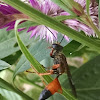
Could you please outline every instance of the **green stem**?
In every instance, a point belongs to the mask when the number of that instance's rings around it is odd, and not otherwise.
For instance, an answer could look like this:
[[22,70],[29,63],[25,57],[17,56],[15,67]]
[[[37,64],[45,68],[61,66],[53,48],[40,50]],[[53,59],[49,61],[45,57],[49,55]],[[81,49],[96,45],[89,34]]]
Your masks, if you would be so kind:
[[89,15],[89,10],[90,0],[86,0],[86,7],[87,15]]
[[87,14],[85,18],[87,19],[84,21],[83,20],[84,23],[94,30],[94,31],[98,36],[100,39],[100,31],[97,29],[96,24],[95,26],[90,16],[88,15]]
[[97,29],[96,24],[95,26],[90,17],[90,16],[88,17],[90,21],[90,26],[98,36],[100,39],[100,31]]
[[32,20],[36,22],[52,28],[58,31],[59,32],[60,32],[79,42],[82,43],[82,44],[87,46],[99,52],[100,52],[100,43],[99,43],[95,41],[94,40],[94,39],[87,36],[86,36],[80,32],[78,32],[68,27],[62,23],[56,20],[55,20],[52,18],[48,16],[47,16],[39,11],[29,6],[18,0],[3,0],[4,2],[12,6],[18,10],[29,16],[30,16],[30,18],[34,19]]

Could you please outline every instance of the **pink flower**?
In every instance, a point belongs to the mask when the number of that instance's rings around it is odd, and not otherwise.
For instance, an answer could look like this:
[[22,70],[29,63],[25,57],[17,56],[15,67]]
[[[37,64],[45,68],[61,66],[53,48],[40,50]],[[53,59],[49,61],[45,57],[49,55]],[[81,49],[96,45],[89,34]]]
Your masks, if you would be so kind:
[[7,27],[8,27],[7,30],[9,30],[14,28],[15,21],[13,19],[15,18],[11,15],[17,13],[21,13],[20,12],[8,5],[4,4],[0,4],[0,29]]
[[[17,10],[12,7],[8,5],[4,4],[1,3],[0,6],[0,28],[3,28],[8,27],[7,30],[10,30],[14,28],[15,21],[18,19],[23,18],[29,19],[29,17],[27,15],[23,14]],[[69,16],[70,14],[61,9],[61,8],[50,0],[29,0],[29,2],[33,8],[34,8],[42,12],[47,15],[52,17],[64,15]],[[46,39],[48,41],[53,43],[54,40],[57,40],[57,34],[58,32],[50,28],[43,25],[39,25],[37,26],[33,26],[29,27],[29,28],[27,32],[33,31],[32,32],[30,37],[32,38],[33,36],[38,37],[39,35],[40,39]],[[85,34],[91,36],[95,36],[95,33],[94,32],[90,27],[75,19],[72,19],[68,20],[64,20],[66,21],[62,22],[71,28],[78,31],[82,31],[81,30],[85,32]],[[91,1],[93,2],[91,2],[89,10],[90,10],[90,15],[94,24],[98,27],[98,7],[97,3],[94,2],[94,0]],[[74,0],[77,2],[80,4],[81,4],[82,8],[83,8],[85,13],[86,13],[86,0]],[[65,38],[68,42],[69,40],[69,39],[66,35]],[[22,30],[24,29],[19,29]]]
[[[23,18],[27,18],[28,20],[28,16],[25,15],[18,11],[12,7],[8,5],[4,4],[1,3],[0,6],[0,14],[2,15],[0,19],[1,20],[5,19],[4,20],[4,21],[1,22],[0,20],[0,29],[1,28],[9,27],[7,29],[7,31],[13,29],[14,27],[15,21],[18,19]],[[32,6],[33,7],[38,10],[42,12],[47,15],[52,17],[61,15],[62,12],[64,12],[62,9],[55,4],[49,0],[41,0],[41,2],[37,0],[29,0],[29,1]],[[27,32],[33,31],[32,32],[32,33],[30,37],[31,39],[34,35],[36,37],[40,36],[40,39],[45,39],[46,37],[46,40],[52,43],[53,43],[54,40],[57,40],[57,34],[58,32],[50,28],[43,25],[37,25],[39,26],[35,26],[29,27],[29,28]],[[69,41],[69,39],[66,35],[65,37],[66,37],[65,39]],[[26,29],[24,28],[22,29],[20,29],[20,31],[24,29]],[[6,20],[7,18],[7,22]]]
[[[50,0],[41,0],[41,2],[37,0],[29,0],[31,5],[32,5],[32,7],[42,12],[47,15],[52,17],[59,16],[63,13],[61,12],[64,12],[64,10],[63,10],[58,6],[55,4]],[[35,36],[36,37],[40,36],[40,40],[41,39],[44,38],[42,39],[46,38],[46,40],[53,43],[54,40],[57,40],[57,34],[58,32],[50,28],[43,25],[37,25],[39,26],[31,27],[29,28],[28,32],[31,31],[32,31],[31,37]],[[68,37],[64,38],[68,41],[69,41],[69,38]]]
[[[77,31],[81,31],[81,30],[85,32],[86,35],[91,36],[96,36],[95,32],[88,26],[77,20],[73,19],[69,20],[65,20],[64,23],[65,24],[69,26],[71,28]],[[92,0],[92,1],[89,8],[90,16],[94,24],[98,27],[98,6],[96,2]],[[79,3],[82,7],[83,8],[85,13],[86,13],[86,0],[73,0]]]
[[[18,19],[23,18],[27,18],[29,17],[25,15],[20,12],[12,7],[6,4],[2,3],[0,3],[0,29],[7,27],[7,31],[12,30],[10,29],[14,29],[15,21]],[[24,29],[19,29],[20,31]]]

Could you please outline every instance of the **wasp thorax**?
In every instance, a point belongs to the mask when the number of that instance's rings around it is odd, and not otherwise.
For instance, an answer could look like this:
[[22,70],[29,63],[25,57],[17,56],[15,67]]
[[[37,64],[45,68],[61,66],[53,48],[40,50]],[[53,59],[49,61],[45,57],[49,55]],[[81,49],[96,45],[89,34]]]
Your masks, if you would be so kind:
[[60,51],[64,48],[59,44],[54,43],[53,45],[52,43],[52,48],[55,50]]

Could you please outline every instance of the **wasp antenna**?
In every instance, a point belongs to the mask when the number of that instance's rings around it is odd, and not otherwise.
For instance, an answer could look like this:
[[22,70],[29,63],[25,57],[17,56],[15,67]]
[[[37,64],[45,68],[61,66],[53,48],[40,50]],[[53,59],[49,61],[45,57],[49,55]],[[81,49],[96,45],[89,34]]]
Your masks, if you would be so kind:
[[52,34],[55,38],[56,38],[52,31],[47,27],[45,26]]
[[60,42],[59,41],[59,45],[63,40],[65,35],[64,34]]

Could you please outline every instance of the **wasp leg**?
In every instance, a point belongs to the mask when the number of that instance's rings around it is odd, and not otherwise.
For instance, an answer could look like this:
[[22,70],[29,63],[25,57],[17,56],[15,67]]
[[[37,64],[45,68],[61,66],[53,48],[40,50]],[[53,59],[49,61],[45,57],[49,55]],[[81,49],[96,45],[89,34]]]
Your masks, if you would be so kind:
[[31,65],[32,68],[35,72],[36,73],[40,76],[46,75],[50,75],[54,74],[54,72],[53,74],[54,70],[48,70],[48,72],[46,73],[40,73]]
[[[39,74],[31,64],[32,70],[33,68],[35,72],[30,71],[26,70],[26,72],[31,73],[37,73],[38,75],[41,74],[40,72]],[[43,78],[41,77],[40,77],[42,82],[46,87],[48,85],[45,83]],[[42,75],[40,75],[40,76],[41,76]]]

